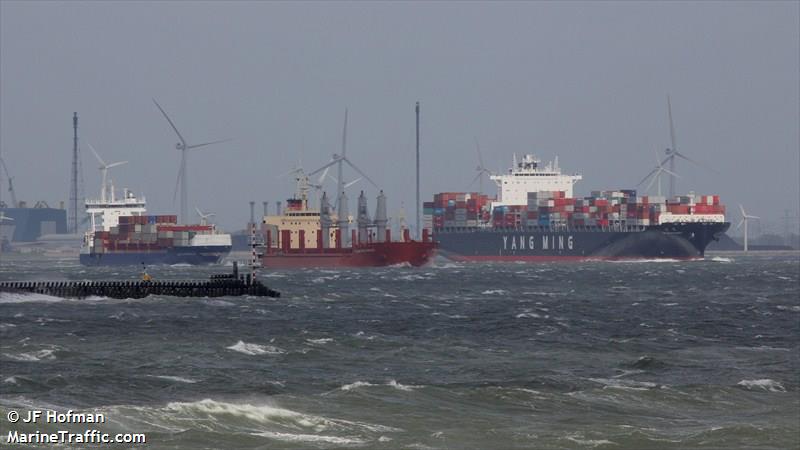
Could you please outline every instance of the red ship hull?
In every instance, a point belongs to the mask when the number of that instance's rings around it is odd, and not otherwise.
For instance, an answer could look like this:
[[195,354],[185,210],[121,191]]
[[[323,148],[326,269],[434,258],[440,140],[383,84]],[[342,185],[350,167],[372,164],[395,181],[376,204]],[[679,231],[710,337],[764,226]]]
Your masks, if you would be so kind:
[[278,269],[287,268],[326,268],[349,267],[377,267],[401,264],[409,264],[413,266],[421,266],[427,263],[436,253],[437,244],[433,242],[425,242],[410,241],[406,242],[375,242],[353,248],[305,249],[292,249],[287,252],[274,250],[263,255],[261,259],[262,267]]

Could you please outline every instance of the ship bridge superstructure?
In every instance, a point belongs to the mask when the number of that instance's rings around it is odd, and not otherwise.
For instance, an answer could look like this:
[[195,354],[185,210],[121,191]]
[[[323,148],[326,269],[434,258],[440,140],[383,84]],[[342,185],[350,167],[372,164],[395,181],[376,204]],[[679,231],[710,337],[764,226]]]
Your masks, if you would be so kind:
[[573,185],[583,177],[579,174],[563,174],[558,164],[558,157],[553,161],[543,165],[541,160],[532,154],[525,154],[520,161],[515,154],[513,158],[513,164],[506,174],[491,175],[490,179],[494,181],[498,188],[497,200],[492,203],[492,207],[504,206],[527,205],[528,193],[544,191],[564,191],[567,197],[573,197]]
[[89,233],[101,231],[111,231],[111,228],[119,225],[119,218],[123,216],[138,216],[146,214],[146,201],[144,197],[137,197],[133,192],[128,189],[123,189],[123,194],[121,198],[116,197],[112,186],[109,196],[96,200],[86,200],[85,204],[86,212],[89,216]]

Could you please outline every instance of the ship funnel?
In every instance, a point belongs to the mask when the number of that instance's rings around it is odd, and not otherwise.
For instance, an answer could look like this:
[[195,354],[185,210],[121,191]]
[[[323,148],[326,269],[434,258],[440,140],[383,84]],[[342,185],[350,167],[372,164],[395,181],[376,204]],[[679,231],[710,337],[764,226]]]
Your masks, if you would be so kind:
[[375,216],[375,222],[378,242],[383,242],[385,238],[387,222],[386,198],[382,190],[381,191],[377,198],[377,204]]
[[368,229],[370,222],[369,213],[368,215],[367,199],[363,190],[362,190],[358,199],[358,215],[357,219],[358,227],[358,242],[362,244],[366,243],[368,239]]
[[320,203],[320,223],[322,238],[322,244],[323,248],[330,248],[330,229],[332,224],[331,213],[331,209],[326,192],[323,192]]
[[339,193],[337,217],[338,215],[338,227],[342,241],[341,247],[346,247],[347,241],[350,240],[349,227],[348,199],[344,191]]
[[281,201],[277,201],[276,204],[276,215],[280,216],[281,214]]

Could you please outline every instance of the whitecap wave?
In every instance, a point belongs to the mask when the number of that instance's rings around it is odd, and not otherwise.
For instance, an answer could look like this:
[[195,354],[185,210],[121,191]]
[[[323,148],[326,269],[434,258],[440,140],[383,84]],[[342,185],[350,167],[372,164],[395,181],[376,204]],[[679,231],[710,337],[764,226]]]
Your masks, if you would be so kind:
[[263,432],[253,433],[253,435],[289,442],[305,442],[320,443],[340,445],[362,445],[368,442],[364,440],[356,437],[346,437],[319,435],[307,434],[299,434],[265,431]]
[[392,387],[399,390],[406,391],[412,391],[412,390],[424,387],[419,385],[406,385],[398,383],[396,380],[392,379],[384,384],[376,384],[368,382],[361,381],[357,381],[349,384],[343,385],[340,389],[344,391],[349,391],[365,387],[387,386]]
[[356,381],[356,382],[345,385],[339,388],[344,391],[349,391],[357,389],[363,387],[371,386],[375,386],[374,384],[367,382],[360,381]]
[[571,436],[567,436],[566,439],[576,443],[583,446],[596,447],[603,445],[617,445],[613,442],[605,439],[583,439],[579,437]]
[[609,379],[601,378],[589,378],[589,380],[603,385],[603,389],[607,389],[611,388],[616,389],[641,390],[649,390],[658,387],[657,383],[648,382],[644,382],[626,379],[614,378]]
[[252,356],[267,354],[274,355],[285,353],[282,349],[268,345],[263,345],[252,343],[247,343],[240,340],[237,343],[225,348]]
[[752,390],[758,389],[771,392],[786,392],[785,387],[779,382],[774,380],[768,379],[756,379],[752,380],[742,380],[737,383],[738,386],[742,386],[747,389]]
[[501,289],[489,289],[491,290],[486,290],[481,293],[484,295],[501,295],[506,294],[509,292],[508,291]]
[[3,357],[4,356],[10,359],[22,362],[36,362],[48,360],[55,360],[56,358],[54,349],[43,349],[38,351],[15,354],[3,353]]
[[334,340],[331,338],[320,338],[318,339],[307,339],[307,343],[308,342],[315,345],[323,345],[331,342]]
[[151,377],[156,378],[163,379],[163,380],[179,382],[184,383],[189,383],[191,384],[196,383],[199,381],[193,379],[176,376],[162,375],[151,375]]

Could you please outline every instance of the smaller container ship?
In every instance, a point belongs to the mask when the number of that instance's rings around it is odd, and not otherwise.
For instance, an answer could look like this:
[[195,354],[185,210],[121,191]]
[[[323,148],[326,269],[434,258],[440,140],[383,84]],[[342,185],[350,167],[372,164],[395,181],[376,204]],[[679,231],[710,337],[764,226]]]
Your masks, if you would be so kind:
[[[335,214],[325,193],[320,197],[320,209],[311,209],[308,204],[309,183],[305,174],[298,176],[298,190],[294,197],[287,200],[287,206],[281,215],[264,216],[261,227],[264,243],[261,263],[263,267],[278,268],[363,267],[374,267],[407,264],[413,266],[421,266],[428,262],[435,254],[437,246],[429,237],[427,230],[423,233],[422,241],[411,240],[408,229],[402,230],[402,241],[392,241],[391,230],[387,227],[386,198],[382,190],[377,199],[377,207],[374,220],[370,220],[367,208],[367,199],[362,190],[358,200],[358,213],[355,219],[348,214],[348,200],[344,192],[340,193]],[[355,222],[355,229],[349,227]]]
[[103,187],[100,200],[87,200],[85,205],[89,217],[90,229],[84,234],[79,261],[84,265],[181,264],[197,265],[218,263],[231,250],[231,238],[229,234],[219,232],[214,224],[207,224],[204,218],[199,225],[178,225],[176,215],[147,215],[145,197],[139,198],[128,189],[124,189],[122,198],[116,198],[112,183],[109,190]]
[[562,174],[557,161],[544,165],[532,155],[525,155],[520,162],[516,158],[508,173],[489,177],[497,184],[498,192],[496,199],[477,193],[451,192],[436,194],[433,202],[424,202],[425,228],[431,229],[443,256],[459,261],[542,261],[656,259],[702,259],[708,243],[718,239],[731,225],[725,219],[725,209],[717,195],[685,195],[668,198],[658,195],[638,195],[635,190],[592,191],[591,195],[577,198],[573,194],[573,184],[582,179],[581,175]]

